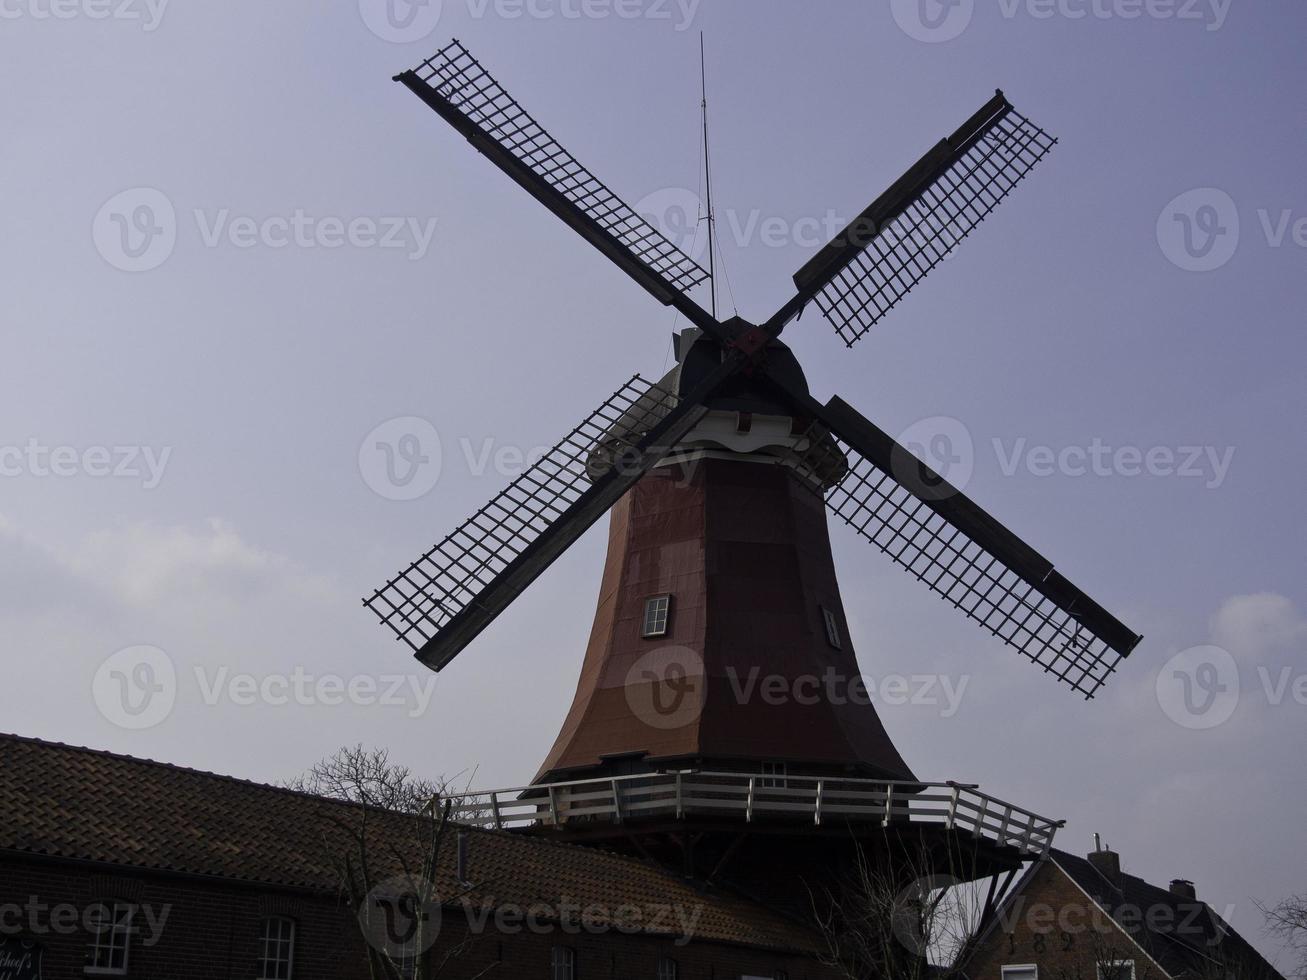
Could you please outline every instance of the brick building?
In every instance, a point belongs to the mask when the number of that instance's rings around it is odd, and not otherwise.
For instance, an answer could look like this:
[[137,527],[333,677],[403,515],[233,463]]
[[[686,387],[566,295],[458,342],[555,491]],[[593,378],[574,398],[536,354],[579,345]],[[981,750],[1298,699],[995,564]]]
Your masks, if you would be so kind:
[[[13,736],[0,736],[0,978],[24,980],[117,976],[143,980],[366,978],[365,943],[332,866],[324,828],[349,805],[284,789],[150,761]],[[701,980],[749,977],[817,980],[831,976],[817,961],[821,938],[802,924],[735,895],[697,887],[650,863],[594,849],[506,832],[466,829],[459,845],[443,847],[436,877],[442,894],[460,897],[439,911],[438,950],[449,950],[440,977],[583,978]]]
[[982,933],[964,970],[968,980],[1283,980],[1278,973],[1208,904],[1198,898],[1192,881],[1177,879],[1164,889],[1121,870],[1119,854],[1102,848],[1082,858],[1054,848],[1032,865],[1000,905],[987,930]]

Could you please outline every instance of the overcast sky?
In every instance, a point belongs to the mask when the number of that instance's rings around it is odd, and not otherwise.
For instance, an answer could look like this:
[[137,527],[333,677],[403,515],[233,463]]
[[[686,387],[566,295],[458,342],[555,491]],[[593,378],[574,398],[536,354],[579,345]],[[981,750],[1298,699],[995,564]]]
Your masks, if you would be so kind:
[[[675,233],[699,178],[697,31],[707,32],[716,190],[725,266],[741,314],[762,319],[789,296],[789,277],[813,252],[823,226],[849,218],[1001,86],[1018,108],[1062,140],[1054,153],[947,263],[852,351],[813,311],[787,333],[819,398],[839,393],[888,431],[949,449],[956,481],[1146,639],[1093,703],[1043,677],[841,528],[832,529],[846,606],[864,674],[875,684],[895,674],[946,677],[962,697],[878,706],[905,759],[923,778],[962,780],[1067,823],[1060,845],[1083,853],[1096,830],[1121,853],[1124,868],[1159,882],[1182,876],[1268,950],[1252,903],[1304,890],[1307,700],[1303,423],[1307,239],[1307,11],[1300,2],[1017,0],[805,3],[650,0],[432,0],[431,5],[173,0],[0,0],[0,250],[5,342],[0,389],[0,729],[269,781],[292,776],[343,742],[381,745],[426,774],[474,772],[476,786],[515,786],[531,778],[569,706],[594,606],[606,530],[596,527],[439,678],[416,666],[359,601],[513,478],[519,456],[555,440],[635,371],[656,378],[667,366],[673,317],[491,167],[390,77],[457,36],[586,164]],[[388,439],[406,467],[416,446],[429,462],[400,486],[374,448]],[[114,706],[124,683],[167,687],[144,714]],[[355,684],[353,703],[333,704],[331,675]]]

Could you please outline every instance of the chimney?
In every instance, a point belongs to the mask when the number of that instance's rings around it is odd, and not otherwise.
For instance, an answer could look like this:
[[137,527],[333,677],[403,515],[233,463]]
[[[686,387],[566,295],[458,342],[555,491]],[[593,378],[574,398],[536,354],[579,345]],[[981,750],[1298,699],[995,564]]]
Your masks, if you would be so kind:
[[1170,883],[1169,890],[1172,895],[1190,901],[1197,901],[1196,890],[1193,882],[1186,879],[1173,879]]
[[1120,859],[1119,855],[1108,847],[1101,847],[1099,836],[1095,833],[1095,850],[1086,856],[1089,862],[1114,888],[1120,889],[1121,880]]
[[465,886],[470,884],[469,871],[469,837],[467,829],[459,828],[456,839],[456,876],[459,883]]

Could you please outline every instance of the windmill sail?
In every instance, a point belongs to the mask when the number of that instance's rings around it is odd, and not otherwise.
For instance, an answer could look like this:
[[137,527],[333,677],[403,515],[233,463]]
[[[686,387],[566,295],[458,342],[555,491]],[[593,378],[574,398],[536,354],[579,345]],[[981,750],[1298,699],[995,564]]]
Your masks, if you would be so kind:
[[822,453],[837,452],[849,458],[850,468],[842,480],[824,493],[827,509],[923,583],[1003,641],[1089,699],[1141,639],[1057,572],[1051,563],[841,400],[833,399],[826,407],[811,403],[816,421],[806,452],[789,460],[810,487],[821,486],[813,475],[823,470]]
[[363,602],[428,665],[440,670],[669,450],[705,410],[636,376],[626,383],[538,461],[462,525]]
[[1054,146],[1057,141],[1014,110],[1000,93],[949,138],[942,141],[813,258],[794,277],[801,303],[813,299],[847,345],[852,346],[953,250],[991,212]]
[[462,133],[500,168],[667,305],[675,293],[685,293],[710,275],[623,201],[564,148],[455,40],[415,69],[396,77]]

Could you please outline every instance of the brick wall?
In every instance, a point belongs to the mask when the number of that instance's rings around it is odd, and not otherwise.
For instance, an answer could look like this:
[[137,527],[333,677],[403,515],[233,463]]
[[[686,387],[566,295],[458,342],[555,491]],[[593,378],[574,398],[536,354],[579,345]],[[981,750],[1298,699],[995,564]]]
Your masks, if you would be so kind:
[[1096,980],[1098,961],[1133,959],[1136,980],[1163,980],[1163,976],[1125,933],[1107,918],[1064,873],[1051,862],[1042,863],[974,955],[966,972],[969,980],[1002,980],[1002,966],[1037,964],[1039,980]]
[[[20,925],[30,935],[29,918],[35,908],[44,954],[42,980],[83,979],[91,935],[82,925],[52,922],[52,906],[71,907],[78,917],[101,900],[116,898],[140,905],[126,976],[132,980],[252,980],[255,976],[264,916],[281,914],[296,921],[294,980],[350,980],[367,977],[364,947],[351,911],[334,898],[225,882],[105,870],[64,863],[0,858],[0,932],[9,937]],[[679,947],[672,939],[608,933],[520,932],[504,935],[491,923],[479,931],[470,929],[462,915],[448,911],[443,918],[438,950],[462,947],[462,955],[449,961],[439,977],[454,980],[478,976],[548,980],[551,947],[564,944],[576,951],[576,980],[657,978],[657,961],[664,955],[677,960],[680,980],[735,980],[743,975],[770,977],[783,970],[791,980],[833,980],[834,975],[809,959],[719,943],[694,942]]]

